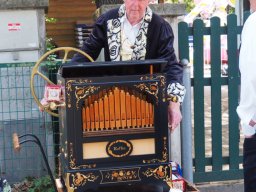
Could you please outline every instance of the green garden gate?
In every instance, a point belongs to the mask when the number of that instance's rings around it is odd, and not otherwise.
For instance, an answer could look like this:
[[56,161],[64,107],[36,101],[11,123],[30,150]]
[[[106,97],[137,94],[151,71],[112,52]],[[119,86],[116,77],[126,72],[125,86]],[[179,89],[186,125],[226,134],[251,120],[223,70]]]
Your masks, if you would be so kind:
[[[206,27],[201,19],[194,20],[193,27],[188,27],[187,23],[181,21],[178,26],[179,56],[180,60],[185,59],[189,59],[189,38],[193,37],[193,58],[191,84],[191,88],[193,93],[192,100],[193,116],[192,120],[194,134],[193,137],[193,162],[194,170],[193,177],[195,183],[201,182],[220,181],[239,179],[243,179],[242,168],[242,158],[239,125],[239,119],[237,115],[236,110],[239,100],[239,87],[240,81],[238,63],[238,46],[240,42],[238,42],[242,27],[237,25],[237,16],[233,14],[227,16],[227,26],[221,26],[219,18],[215,17],[210,19],[210,27]],[[228,75],[224,77],[221,72],[221,35],[227,35]],[[210,52],[211,58],[209,74],[207,76],[204,61],[204,39],[208,34],[210,39]],[[223,117],[223,105],[227,106],[227,113]],[[223,91],[227,91],[227,99],[223,101]],[[210,100],[210,106],[207,108],[205,107],[206,99]],[[206,120],[210,122],[209,130],[205,128]],[[206,150],[206,145],[210,144],[210,154]],[[206,116],[206,111],[209,115],[209,120]],[[207,98],[207,92],[210,92],[208,96],[211,98]]]

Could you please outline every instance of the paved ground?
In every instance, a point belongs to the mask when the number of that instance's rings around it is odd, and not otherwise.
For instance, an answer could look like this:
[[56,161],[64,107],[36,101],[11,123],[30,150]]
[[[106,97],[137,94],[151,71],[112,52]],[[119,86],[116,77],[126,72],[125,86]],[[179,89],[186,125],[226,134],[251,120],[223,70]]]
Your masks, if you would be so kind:
[[[222,142],[223,156],[228,156],[229,146],[229,142],[228,122],[229,118],[228,113],[228,90],[227,86],[223,86],[222,89]],[[211,100],[210,102],[211,95],[211,91],[209,87],[205,88],[205,124],[206,144],[206,156],[210,156],[209,157],[212,155],[211,144]],[[240,135],[239,151],[241,155],[242,153],[243,135]]]
[[196,185],[200,192],[244,192],[243,185],[243,180],[238,180],[236,181],[218,182],[209,183],[199,184]]
[[[222,136],[222,140],[223,154],[224,156],[228,155],[229,145],[228,137],[229,139],[228,132],[228,122],[229,118],[228,111],[228,86],[222,86],[222,91],[221,89],[222,95],[222,131],[223,129]],[[208,85],[208,87],[205,87],[204,96],[205,101],[204,99],[205,106],[204,104],[205,114],[205,124],[206,144],[206,156],[210,156],[212,155],[211,144],[211,89]],[[204,73],[205,77],[211,76],[210,75],[210,66],[205,65],[205,68]],[[242,153],[243,135],[240,135],[240,138],[239,149],[241,155]],[[192,107],[192,120],[193,118],[193,109]],[[192,98],[193,96],[193,91],[192,93]],[[193,69],[194,68],[190,69],[193,70]],[[193,108],[193,103],[192,106]]]

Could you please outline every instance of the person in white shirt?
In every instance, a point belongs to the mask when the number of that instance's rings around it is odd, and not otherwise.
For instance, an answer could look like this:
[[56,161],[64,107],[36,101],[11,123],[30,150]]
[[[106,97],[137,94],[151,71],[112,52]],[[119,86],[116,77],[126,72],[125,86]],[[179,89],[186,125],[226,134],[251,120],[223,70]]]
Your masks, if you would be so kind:
[[255,136],[256,130],[256,72],[256,15],[256,0],[250,0],[250,5],[252,13],[246,21],[244,25],[241,38],[242,42],[240,50],[239,65],[241,76],[240,104],[237,108],[237,112],[240,118],[241,122],[241,129],[245,137],[243,146],[244,152],[243,156],[244,176],[244,192],[256,192],[256,134]]

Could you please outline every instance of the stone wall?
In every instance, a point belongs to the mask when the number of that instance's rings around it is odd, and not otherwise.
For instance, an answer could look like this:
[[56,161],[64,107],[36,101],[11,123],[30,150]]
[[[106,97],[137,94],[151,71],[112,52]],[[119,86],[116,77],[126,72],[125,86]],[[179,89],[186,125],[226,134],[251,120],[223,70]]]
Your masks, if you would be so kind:
[[49,4],[48,0],[0,0],[0,9],[28,9],[32,8],[35,9],[47,9]]

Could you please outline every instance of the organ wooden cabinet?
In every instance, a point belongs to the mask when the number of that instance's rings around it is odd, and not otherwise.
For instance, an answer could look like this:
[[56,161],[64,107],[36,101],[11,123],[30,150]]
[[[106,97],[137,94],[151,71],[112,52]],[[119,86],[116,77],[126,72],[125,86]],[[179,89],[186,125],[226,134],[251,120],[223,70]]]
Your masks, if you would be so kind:
[[166,75],[161,71],[167,63],[163,60],[146,60],[141,61],[102,62],[86,63],[69,63],[62,66],[58,75],[58,84],[61,85],[64,93],[66,106],[59,109],[60,119],[60,131],[61,151],[60,155],[61,169],[67,187],[69,191],[83,191],[96,188],[100,186],[115,185],[120,184],[153,183],[163,186],[164,191],[168,191],[171,184],[171,166],[169,163],[169,147],[167,110],[166,91]]

